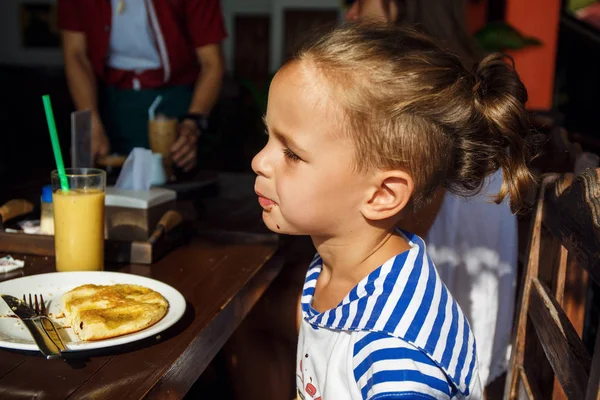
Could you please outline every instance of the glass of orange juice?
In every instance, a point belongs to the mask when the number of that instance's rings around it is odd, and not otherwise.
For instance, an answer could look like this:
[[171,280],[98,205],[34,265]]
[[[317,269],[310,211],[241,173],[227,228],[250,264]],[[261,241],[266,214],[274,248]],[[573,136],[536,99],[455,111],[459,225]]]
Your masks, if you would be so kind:
[[59,176],[57,171],[52,171],[51,176],[53,195],[55,234],[55,247],[56,267],[57,271],[102,271],[104,266],[104,205],[106,181],[106,174],[104,170],[88,168],[66,168],[66,175],[70,189],[64,192],[61,188]]

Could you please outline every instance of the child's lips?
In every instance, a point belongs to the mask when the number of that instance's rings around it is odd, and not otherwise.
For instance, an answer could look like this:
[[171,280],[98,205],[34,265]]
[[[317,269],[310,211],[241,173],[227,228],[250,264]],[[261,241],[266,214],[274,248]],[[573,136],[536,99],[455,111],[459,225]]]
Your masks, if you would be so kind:
[[274,201],[266,197],[259,192],[257,190],[256,193],[258,197],[258,201],[262,208],[263,208],[268,211],[276,204]]
[[269,209],[276,204],[275,202],[269,199],[259,195],[258,199],[259,203],[263,208],[268,209]]

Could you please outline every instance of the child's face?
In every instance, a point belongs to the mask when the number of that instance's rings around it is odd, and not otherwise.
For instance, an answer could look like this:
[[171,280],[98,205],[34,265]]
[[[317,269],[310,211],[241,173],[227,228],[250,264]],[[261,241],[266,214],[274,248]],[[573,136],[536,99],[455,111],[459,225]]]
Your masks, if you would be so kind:
[[252,164],[253,169],[258,175],[254,186],[263,210],[263,218],[267,226],[275,232],[316,236],[333,236],[352,229],[354,223],[360,218],[360,204],[365,201],[366,176],[354,172],[354,142],[340,133],[343,115],[331,101],[318,73],[309,66],[297,62],[287,65],[277,73],[271,85],[266,120],[269,137],[267,145],[254,157]]

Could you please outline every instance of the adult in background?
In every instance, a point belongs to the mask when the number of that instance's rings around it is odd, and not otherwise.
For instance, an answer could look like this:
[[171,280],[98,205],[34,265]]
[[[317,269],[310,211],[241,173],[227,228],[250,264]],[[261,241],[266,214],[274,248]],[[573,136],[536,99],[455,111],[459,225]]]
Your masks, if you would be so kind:
[[181,118],[177,140],[172,147],[173,161],[186,172],[194,168],[197,162],[197,141],[206,125],[207,118],[219,94],[224,68],[220,43],[226,36],[219,0],[191,0],[169,1],[145,0],[58,0],[58,24],[62,33],[66,78],[77,110],[88,109],[92,111],[92,148],[94,157],[106,155],[110,152],[126,154],[134,147],[149,147],[148,132],[148,109],[159,94],[163,97],[159,111],[170,117]]

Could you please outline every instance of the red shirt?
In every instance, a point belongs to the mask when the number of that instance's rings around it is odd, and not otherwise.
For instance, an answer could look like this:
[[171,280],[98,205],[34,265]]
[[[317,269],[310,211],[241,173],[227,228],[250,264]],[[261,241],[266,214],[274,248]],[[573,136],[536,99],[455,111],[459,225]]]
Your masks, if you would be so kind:
[[132,1],[146,1],[149,20],[161,60],[162,68],[140,72],[117,70],[107,66],[110,36],[112,9],[111,0],[58,0],[58,25],[61,30],[82,32],[86,35],[88,56],[98,77],[109,85],[125,88],[134,88],[133,80],[137,78],[142,88],[154,88],[166,85],[189,84],[195,82],[200,72],[195,49],[204,46],[221,42],[226,36],[224,24],[219,0],[128,0]]

